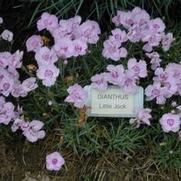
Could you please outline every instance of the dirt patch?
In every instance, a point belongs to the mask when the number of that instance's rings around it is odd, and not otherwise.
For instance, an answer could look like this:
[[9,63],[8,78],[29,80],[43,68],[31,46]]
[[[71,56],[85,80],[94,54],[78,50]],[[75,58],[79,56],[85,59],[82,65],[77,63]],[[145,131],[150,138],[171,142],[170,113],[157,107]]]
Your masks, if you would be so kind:
[[31,144],[23,140],[9,140],[1,138],[0,143],[0,180],[5,181],[83,181],[135,181],[133,180],[142,181],[146,180],[151,181],[159,180],[157,181],[177,181],[181,180],[180,175],[181,175],[181,171],[172,169],[164,170],[158,167],[154,162],[151,155],[144,155],[146,151],[140,152],[135,155],[130,155],[127,153],[121,153],[117,152],[107,153],[99,156],[91,155],[76,155],[73,151],[66,148],[62,149],[63,151],[62,155],[65,157],[66,163],[64,167],[58,172],[48,172],[45,168],[45,157],[47,153],[52,151],[52,145],[55,145],[54,140],[57,144],[58,140],[53,139],[50,137],[41,142],[41,141],[35,144]]

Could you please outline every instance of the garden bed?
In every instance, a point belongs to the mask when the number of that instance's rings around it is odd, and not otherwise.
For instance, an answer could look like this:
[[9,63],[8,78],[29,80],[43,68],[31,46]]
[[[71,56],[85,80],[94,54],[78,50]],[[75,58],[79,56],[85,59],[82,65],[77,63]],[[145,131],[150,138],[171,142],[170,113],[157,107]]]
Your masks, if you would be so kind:
[[[165,48],[160,38],[159,45],[153,45],[162,60],[161,65],[167,72],[167,65],[173,63],[177,66],[181,63],[180,12],[181,4],[177,1],[149,1],[149,4],[144,1],[86,1],[55,1],[23,1],[0,2],[0,17],[3,17],[3,26],[1,26],[0,33],[6,28],[15,33],[12,41],[5,36],[1,39],[7,39],[8,41],[1,40],[1,52],[6,51],[13,53],[18,49],[24,51],[22,66],[15,64],[20,76],[16,79],[22,83],[31,77],[30,88],[24,84],[26,92],[0,92],[0,96],[5,96],[6,102],[10,102],[15,106],[14,110],[17,115],[13,117],[18,122],[4,120],[4,124],[0,124],[0,163],[0,180],[4,181],[9,180],[35,181],[64,180],[76,181],[81,180],[89,181],[118,180],[144,180],[157,180],[161,181],[172,180],[181,180],[180,174],[181,162],[181,137],[178,124],[176,128],[166,127],[164,123],[164,114],[180,114],[176,107],[181,105],[181,98],[177,91],[168,96],[160,103],[157,97],[151,97],[147,102],[148,94],[144,96],[144,108],[148,108],[153,111],[146,110],[144,122],[138,115],[131,125],[129,118],[86,117],[87,106],[85,102],[86,93],[84,86],[91,84],[102,91],[110,84],[125,89],[122,84],[118,84],[112,79],[107,79],[101,88],[97,86],[97,79],[113,71],[106,66],[110,64],[121,64],[125,67],[122,76],[127,76],[126,72],[130,69],[127,64],[133,56],[139,61],[143,58],[142,64],[146,63],[148,67],[140,77],[136,75],[135,82],[136,86],[141,85],[146,91],[148,86],[153,84],[153,79],[157,79],[151,64],[142,47],[147,40],[141,41],[137,44],[128,38],[122,42],[127,52],[119,56],[107,53],[105,42],[110,40],[111,32],[115,27],[111,20],[116,14],[117,10],[132,10],[136,5],[145,8],[152,18],[160,17],[165,23],[164,33],[172,32],[175,37],[170,39],[171,46]],[[71,41],[80,40],[85,43],[81,46],[86,50],[76,54],[63,56],[61,50],[58,49],[62,42],[58,44],[57,35],[55,36],[52,29],[45,30],[42,24],[43,12],[48,12],[52,14],[56,14],[59,19],[68,19],[75,15],[81,15],[83,24],[95,27],[94,38],[83,40],[80,34],[76,32]],[[41,75],[42,60],[30,40],[35,33],[39,43],[49,48],[54,49],[58,52],[48,67],[57,71],[57,75],[50,81]],[[56,151],[61,154],[59,159],[63,159],[61,169],[52,168],[48,167],[46,156]],[[31,136],[24,127],[27,123],[29,128],[36,132],[36,136]],[[20,62],[21,52],[16,52],[16,56]],[[73,95],[78,90],[78,98],[72,99]],[[124,31],[128,31],[127,26],[123,23]],[[87,21],[88,18],[95,21]],[[37,31],[37,20],[39,22]],[[37,125],[38,129],[33,130]],[[57,43],[57,47],[52,46]],[[96,78],[92,77],[99,74]]]

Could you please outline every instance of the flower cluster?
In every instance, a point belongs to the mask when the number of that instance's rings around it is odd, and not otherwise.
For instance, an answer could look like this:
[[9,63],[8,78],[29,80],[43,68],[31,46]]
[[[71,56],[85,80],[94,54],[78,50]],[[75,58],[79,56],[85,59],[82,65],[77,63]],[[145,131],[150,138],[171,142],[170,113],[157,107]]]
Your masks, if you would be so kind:
[[15,112],[15,106],[10,102],[6,102],[4,97],[2,95],[0,98],[0,124],[4,124],[6,125],[10,124],[11,121],[12,123],[12,127],[11,125],[12,132],[16,132],[19,129],[21,129],[23,133],[23,134],[27,139],[27,140],[31,142],[35,142],[39,139],[43,139],[45,136],[45,131],[43,130],[41,130],[44,124],[43,122],[36,120],[30,121],[32,122],[24,121],[20,116],[23,112],[21,108],[18,108]]
[[1,34],[0,36],[3,40],[11,42],[13,39],[13,33],[12,32],[8,30],[4,30]]
[[15,117],[16,119],[17,113],[14,109],[15,109],[14,105],[10,102],[6,102],[4,97],[0,96],[0,124],[3,124],[8,125]]
[[165,69],[161,68],[160,67],[155,70],[155,77],[153,78],[154,82],[153,84],[148,86],[145,90],[145,93],[147,97],[147,100],[151,100],[156,99],[156,103],[159,104],[165,104],[165,102],[167,98],[171,98],[174,95],[181,95],[181,64],[171,63],[167,65]]
[[48,13],[43,13],[37,23],[37,27],[38,31],[46,30],[49,31],[54,40],[54,45],[48,48],[43,42],[42,37],[38,35],[34,35],[29,38],[26,43],[27,51],[31,51],[35,52],[35,58],[38,64],[39,69],[37,71],[37,77],[42,80],[44,85],[48,87],[54,85],[55,82],[60,72],[60,71],[55,64],[59,59],[64,61],[66,63],[68,58],[81,56],[86,54],[88,51],[88,44],[96,44],[99,38],[100,30],[99,25],[94,21],[87,20],[81,24],[81,16],[76,16],[72,18],[66,20],[62,19],[59,21],[57,17]]
[[146,55],[151,61],[150,62],[152,71],[153,70],[156,70],[159,66],[160,68],[160,63],[163,61],[160,59],[160,55],[156,52],[152,52],[150,53],[146,53]]
[[76,84],[74,85],[69,87],[67,91],[68,91],[69,94],[65,100],[65,102],[73,103],[75,107],[79,108],[83,108],[85,105],[85,101],[88,95],[87,93],[80,85]]
[[[29,92],[35,90],[38,86],[36,82],[36,78],[32,77],[28,78],[21,82],[19,79],[20,79],[20,75],[18,71],[18,69],[20,69],[22,65],[23,51],[18,50],[13,54],[8,51],[0,52],[0,96],[0,110],[0,124],[4,124],[6,125],[10,124],[11,121],[12,124],[12,131],[15,132],[16,130],[20,128],[23,132],[23,134],[30,142],[34,142],[45,137],[45,131],[41,130],[44,124],[40,121],[34,120],[30,122],[25,122],[22,118],[21,120],[21,116],[23,113],[22,109],[18,106],[17,110],[14,109],[16,109],[14,105],[10,102],[6,102],[5,97],[7,97],[11,95],[15,97],[26,97]],[[1,36],[4,40],[11,41],[13,37],[13,34],[7,30],[5,30],[1,35]],[[3,23],[3,19],[0,18],[0,24]]]
[[121,58],[125,58],[127,56],[127,52],[126,48],[120,46],[122,45],[122,44],[128,40],[126,32],[123,30],[119,30],[121,29],[117,28],[111,31],[112,35],[108,37],[110,38],[104,42],[104,50],[103,48],[102,54],[104,57],[109,58],[115,61],[121,60],[119,59]]
[[[135,58],[133,58],[128,60],[128,69],[124,69],[123,65],[115,65],[117,66],[112,65],[108,65],[107,68],[107,72],[106,72],[92,76],[91,81],[92,81],[91,85],[92,87],[103,91],[107,89],[109,83],[113,85],[118,86],[125,91],[129,93],[136,93],[139,87],[137,84],[138,83],[140,78],[143,78],[147,76],[147,69],[146,62],[142,60],[137,61]],[[74,103],[74,106],[78,108],[84,108],[88,93],[80,85],[76,84],[72,86],[70,86],[67,90],[69,94],[65,100],[65,102]]]
[[[150,71],[150,75],[153,75],[153,84],[149,84],[145,89],[146,100],[152,100],[156,99],[156,104],[165,104],[167,99],[173,96],[181,96],[181,65],[176,63],[170,63],[164,68],[161,67],[162,60],[159,55],[154,49],[155,47],[162,46],[163,51],[168,51],[174,39],[172,33],[165,33],[166,26],[160,18],[151,19],[149,15],[146,11],[137,7],[130,11],[118,11],[117,15],[113,19],[114,24],[118,27],[111,31],[111,34],[108,39],[104,42],[102,54],[105,58],[114,60],[116,62],[123,58],[127,57],[128,52],[124,45],[126,45],[128,41],[132,43],[136,43],[141,42],[143,45],[143,49],[146,53],[144,54],[146,59],[150,59],[148,63],[144,60],[134,58],[128,59],[126,70],[122,64],[115,65],[111,64],[106,67],[107,71],[93,76],[91,78],[91,87],[103,91],[107,89],[110,84],[118,87],[127,93],[133,94],[137,91],[141,78],[145,78],[148,76],[148,72]],[[171,112],[162,115],[159,121],[164,132],[174,131],[175,132],[180,131],[181,113]],[[80,86],[76,84],[68,89],[69,96],[64,100],[67,102],[74,103],[75,107],[81,108],[86,105],[87,96],[85,96],[87,92]],[[150,125],[150,121],[152,118],[151,114],[152,110],[148,108],[144,108],[139,110],[135,118],[130,119],[130,123],[136,125],[137,128],[142,124]],[[152,70],[154,74],[149,70],[149,63]]]
[[12,54],[9,52],[0,52],[0,94],[1,94],[5,96],[13,95],[15,97],[24,97],[31,91],[37,88],[36,80],[37,79],[32,77],[27,79],[22,82],[20,82],[19,78],[19,74],[17,70],[17,69],[21,68],[22,63],[21,61],[23,56],[23,52],[19,50]]
[[147,75],[147,65],[145,61],[144,60],[140,60],[138,61],[134,58],[128,60],[128,69],[124,69],[123,65],[108,65],[107,67],[107,71],[109,72],[106,72],[99,74],[94,75],[91,79],[92,83],[92,87],[102,90],[104,90],[107,88],[108,84],[109,83],[118,86],[124,90],[129,93],[136,93],[138,87],[137,82],[139,82],[140,77],[141,78],[145,78]]
[[130,119],[130,124],[135,124],[137,128],[142,124],[146,124],[146,125],[150,126],[150,119],[152,119],[151,111],[152,111],[151,109],[147,108],[139,110],[136,116],[136,118],[134,118]]
[[[181,65],[176,63],[170,63],[164,68],[161,67],[161,59],[159,54],[154,49],[157,47],[162,46],[163,51],[168,51],[174,39],[172,33],[165,33],[166,26],[163,21],[159,18],[152,19],[146,11],[137,7],[130,11],[118,11],[117,15],[112,20],[117,27],[111,31],[111,34],[103,44],[102,54],[104,58],[114,60],[114,64],[109,64],[104,72],[95,74],[91,78],[91,87],[105,92],[109,85],[117,86],[126,93],[131,94],[136,94],[142,78],[146,78],[148,74],[153,75],[153,83],[148,85],[145,89],[145,93],[147,101],[155,100],[158,105],[164,105],[167,99],[173,96],[181,96]],[[65,65],[68,59],[74,57],[82,56],[88,53],[89,44],[95,44],[99,41],[99,36],[101,32],[99,26],[95,21],[87,20],[81,23],[81,16],[76,16],[66,20],[63,19],[59,20],[57,16],[45,12],[37,22],[37,28],[41,35],[48,32],[53,40],[51,45],[49,38],[39,35],[33,35],[26,40],[26,47],[28,52],[33,52],[38,66],[36,75],[42,82],[47,87],[54,85],[61,71],[58,67],[58,61],[62,61]],[[44,123],[38,120],[27,121],[23,116],[22,108],[17,108],[10,102],[6,102],[5,97],[11,96],[18,97],[25,97],[31,91],[35,90],[38,86],[34,77],[27,78],[26,80],[20,81],[20,75],[18,71],[22,65],[23,51],[18,50],[13,53],[6,51],[0,53],[0,96],[0,124],[7,125],[11,123],[11,128],[12,132],[21,131],[28,141],[34,142],[45,137],[45,132],[43,129]],[[159,122],[164,132],[179,132],[181,123],[181,108],[176,102],[171,105],[177,109],[164,113],[159,120]],[[86,103],[89,97],[86,87],[83,87],[78,84],[74,84],[67,89],[68,95],[65,100],[65,102],[71,103],[76,107],[80,109],[86,107]],[[54,152],[46,156],[46,169],[58,171],[63,166],[65,161],[59,152]],[[126,58],[129,52],[126,48],[129,43],[141,43],[143,46],[143,50],[147,53],[128,59],[126,67],[121,64],[116,63],[122,58]],[[152,118],[151,114],[152,110],[148,108],[142,108],[137,112],[136,117],[130,120],[130,124],[134,124],[137,128],[142,124],[149,125]],[[8,30],[4,30],[0,35],[0,38],[9,42],[13,40],[13,33]],[[149,63],[154,74],[152,74],[143,56],[146,56],[146,59],[150,59]],[[0,25],[4,22],[0,16]],[[51,106],[53,102],[49,101],[48,104]]]
[[129,42],[135,43],[140,42],[144,43],[143,50],[147,52],[152,52],[153,48],[158,46],[161,44],[164,51],[170,50],[169,49],[171,44],[174,40],[172,33],[165,33],[165,25],[163,21],[159,18],[151,19],[149,14],[144,10],[138,7],[136,7],[131,11],[118,11],[116,16],[112,18],[113,24],[114,22],[116,26],[121,26],[123,30],[119,28],[112,30],[112,34],[104,43],[104,48],[102,53],[104,57],[109,58],[115,61],[121,60],[119,59],[127,56],[127,50],[122,46],[124,42],[131,41]]
[[45,131],[43,130],[41,130],[44,125],[44,123],[38,120],[34,120],[30,122],[24,120],[20,118],[16,118],[13,123],[11,127],[12,131],[12,132],[16,132],[19,128],[21,130],[23,135],[27,138],[27,140],[31,142],[35,142],[39,139],[43,139],[45,136]]
[[[13,33],[10,31],[6,29],[0,34],[0,38],[6,41],[7,41],[11,42],[13,39]],[[1,25],[2,23],[3,25],[3,19],[4,18],[0,17],[0,27]]]
[[[4,96],[9,96],[10,94],[14,96],[15,97],[24,97],[31,91],[37,88],[36,80],[37,79],[32,77],[27,79],[22,82],[20,82],[19,78],[20,76],[18,72],[18,69],[20,69],[22,65],[23,51],[18,50],[14,53],[13,54],[8,51],[0,52],[0,94]],[[4,20],[1,20],[1,24],[3,21]]]

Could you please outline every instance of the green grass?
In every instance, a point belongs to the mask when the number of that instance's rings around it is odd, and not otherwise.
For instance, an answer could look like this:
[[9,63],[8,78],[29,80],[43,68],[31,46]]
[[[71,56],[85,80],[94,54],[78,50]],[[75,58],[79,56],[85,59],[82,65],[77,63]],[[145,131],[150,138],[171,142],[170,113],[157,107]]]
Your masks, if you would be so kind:
[[[179,10],[178,9],[180,5],[180,2],[176,0],[121,0],[69,0],[71,1],[65,0],[45,0],[41,1],[31,1],[37,3],[36,8],[33,14],[29,23],[30,26],[34,21],[37,14],[44,11],[48,11],[56,14],[58,17],[63,18],[67,18],[78,14],[85,18],[90,18],[96,20],[102,24],[104,29],[106,29],[110,27],[110,23],[112,18],[116,13],[118,9],[125,9],[129,10],[135,7],[136,6],[143,8],[149,12],[152,16],[157,16],[164,17],[167,21],[170,24],[175,18],[175,20],[180,18]],[[175,10],[173,14],[169,11],[174,9]]]
[[[179,21],[180,17],[180,9],[181,3],[177,0],[30,0],[24,1],[20,0],[16,1],[14,0],[10,1],[2,0],[0,3],[0,9],[3,14],[7,14],[7,10],[12,9],[12,12],[23,11],[27,15],[19,18],[26,20],[25,24],[29,27],[35,25],[36,20],[42,12],[47,11],[55,14],[60,18],[68,18],[75,15],[81,15],[85,19],[90,18],[96,20],[101,23],[103,29],[107,30],[110,26],[111,19],[116,13],[117,9],[124,9],[129,10],[137,6],[143,8],[149,12],[153,16],[157,16],[165,18],[169,25],[170,24],[176,21]],[[24,9],[28,10],[30,11],[24,11]]]

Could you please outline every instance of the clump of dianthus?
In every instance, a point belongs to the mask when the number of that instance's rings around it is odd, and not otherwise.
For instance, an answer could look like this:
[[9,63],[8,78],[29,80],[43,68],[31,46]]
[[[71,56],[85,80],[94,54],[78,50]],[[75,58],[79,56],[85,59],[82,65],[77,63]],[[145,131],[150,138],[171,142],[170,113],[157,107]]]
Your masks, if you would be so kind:
[[50,14],[46,12],[41,15],[41,18],[37,22],[37,27],[38,31],[46,30],[50,33],[54,40],[54,43],[51,47],[44,44],[41,35],[34,35],[29,38],[26,42],[27,51],[31,51],[35,52],[35,58],[39,67],[37,71],[37,77],[42,80],[44,85],[49,87],[55,84],[55,82],[61,70],[56,66],[56,61],[62,61],[67,65],[67,60],[73,57],[83,56],[88,52],[88,48],[89,44],[96,44],[99,39],[100,29],[98,23],[94,21],[88,20],[82,23],[81,22],[81,16],[76,16],[72,18],[68,19],[62,19],[58,20],[58,18],[54,15]]

